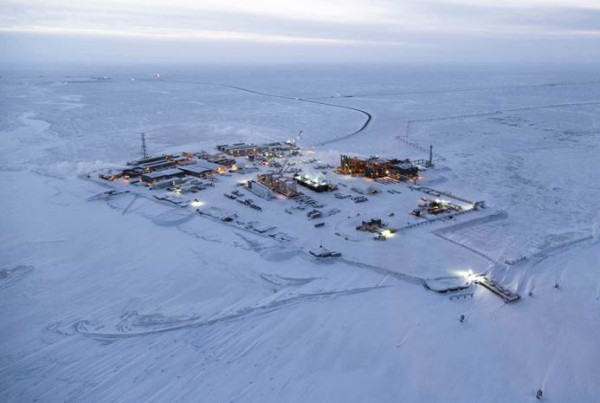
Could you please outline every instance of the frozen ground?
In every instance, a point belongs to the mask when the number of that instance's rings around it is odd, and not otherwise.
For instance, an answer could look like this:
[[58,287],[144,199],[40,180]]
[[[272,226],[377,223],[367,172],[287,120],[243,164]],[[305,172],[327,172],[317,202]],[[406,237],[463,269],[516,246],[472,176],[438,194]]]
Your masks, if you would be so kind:
[[[0,256],[0,401],[79,401],[336,402],[533,401],[538,387],[553,402],[593,402],[600,391],[600,264],[599,223],[600,77],[597,73],[572,72],[466,73],[393,69],[248,69],[163,70],[163,81],[152,80],[152,71],[126,70],[44,73],[4,72],[0,81],[1,213]],[[345,247],[345,259],[331,264],[316,263],[297,251],[312,244],[304,239],[288,246],[141,198],[125,196],[107,201],[86,200],[103,189],[80,176],[95,169],[119,164],[139,152],[139,132],[146,131],[152,152],[210,148],[213,144],[240,141],[284,140],[304,131],[303,145],[324,153],[350,152],[423,158],[422,148],[431,143],[442,157],[430,186],[485,200],[493,217],[462,225],[422,227],[382,243],[367,241],[359,248]],[[406,273],[419,278],[445,277],[463,270],[488,271],[524,298],[509,306],[479,286],[471,299],[451,300],[388,272]],[[91,76],[111,76],[112,80],[94,80]],[[301,225],[290,219],[289,232]]]

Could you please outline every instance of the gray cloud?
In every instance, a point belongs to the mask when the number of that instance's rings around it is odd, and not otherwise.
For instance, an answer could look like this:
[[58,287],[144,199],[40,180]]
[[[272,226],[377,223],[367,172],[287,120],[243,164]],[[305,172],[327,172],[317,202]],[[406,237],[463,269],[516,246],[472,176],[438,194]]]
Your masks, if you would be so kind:
[[482,30],[492,33],[511,33],[520,34],[526,30],[531,35],[563,34],[567,35],[574,32],[587,31],[595,31],[600,35],[600,8],[572,7],[562,5],[553,7],[547,5],[537,7],[529,6],[525,0],[521,7],[504,7],[496,5],[470,4],[457,4],[422,1],[414,4],[419,13],[434,16],[455,26],[459,24],[465,29]]
[[[306,6],[316,8],[305,12],[297,7],[291,12],[279,5],[271,8],[245,7],[237,8],[232,0],[224,1],[223,6],[214,1],[177,1],[170,5],[156,1],[144,2],[140,0],[74,3],[66,0],[50,0],[40,3],[31,0],[0,2],[0,37],[5,46],[3,53],[10,59],[32,59],[48,51],[40,47],[69,44],[70,56],[56,53],[54,59],[65,58],[82,59],[95,57],[94,49],[105,48],[104,57],[139,59],[162,58],[172,60],[190,61],[200,59],[193,56],[193,50],[203,52],[205,60],[242,60],[246,57],[263,57],[267,60],[292,60],[306,58],[326,60],[364,60],[365,53],[375,61],[425,61],[430,60],[459,61],[496,61],[501,54],[504,60],[526,60],[532,57],[532,49],[544,49],[552,54],[549,60],[562,61],[577,59],[592,62],[600,60],[600,51],[595,43],[600,36],[600,8],[593,8],[586,1],[538,0],[508,1],[503,3],[466,0],[395,0],[374,0],[362,3],[357,0],[348,0],[348,10],[341,8],[343,3],[335,0],[323,1],[324,9],[315,0]],[[179,49],[180,54],[174,54],[174,49]]]

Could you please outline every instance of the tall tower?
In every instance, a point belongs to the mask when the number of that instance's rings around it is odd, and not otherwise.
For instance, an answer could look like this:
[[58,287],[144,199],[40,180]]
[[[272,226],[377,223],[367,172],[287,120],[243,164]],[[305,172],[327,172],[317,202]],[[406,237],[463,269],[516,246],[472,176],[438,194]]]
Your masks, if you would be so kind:
[[434,146],[430,145],[429,152],[429,159],[428,164],[427,162],[428,167],[433,167],[433,147]]
[[147,159],[148,157],[146,143],[145,137],[145,133],[142,132],[141,135],[141,140],[142,142],[141,147],[142,159]]

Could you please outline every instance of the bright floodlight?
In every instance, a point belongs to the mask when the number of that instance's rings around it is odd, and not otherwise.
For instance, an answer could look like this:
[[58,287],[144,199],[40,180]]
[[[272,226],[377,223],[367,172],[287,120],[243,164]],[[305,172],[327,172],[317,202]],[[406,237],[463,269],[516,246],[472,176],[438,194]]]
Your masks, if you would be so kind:
[[385,231],[384,229],[381,233],[382,236],[388,238],[393,236],[393,232],[391,230],[387,229]]
[[470,268],[469,270],[465,270],[457,271],[455,273],[460,276],[466,278],[464,279],[470,280],[473,278],[474,274],[472,270]]

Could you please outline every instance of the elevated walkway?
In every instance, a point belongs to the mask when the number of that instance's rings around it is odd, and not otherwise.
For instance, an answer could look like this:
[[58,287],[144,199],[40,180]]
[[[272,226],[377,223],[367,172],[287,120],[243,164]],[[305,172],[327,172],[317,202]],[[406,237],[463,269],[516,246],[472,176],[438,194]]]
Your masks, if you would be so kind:
[[511,291],[504,288],[493,281],[484,276],[478,276],[473,279],[474,283],[482,286],[501,298],[507,303],[514,302],[520,299],[519,295]]

